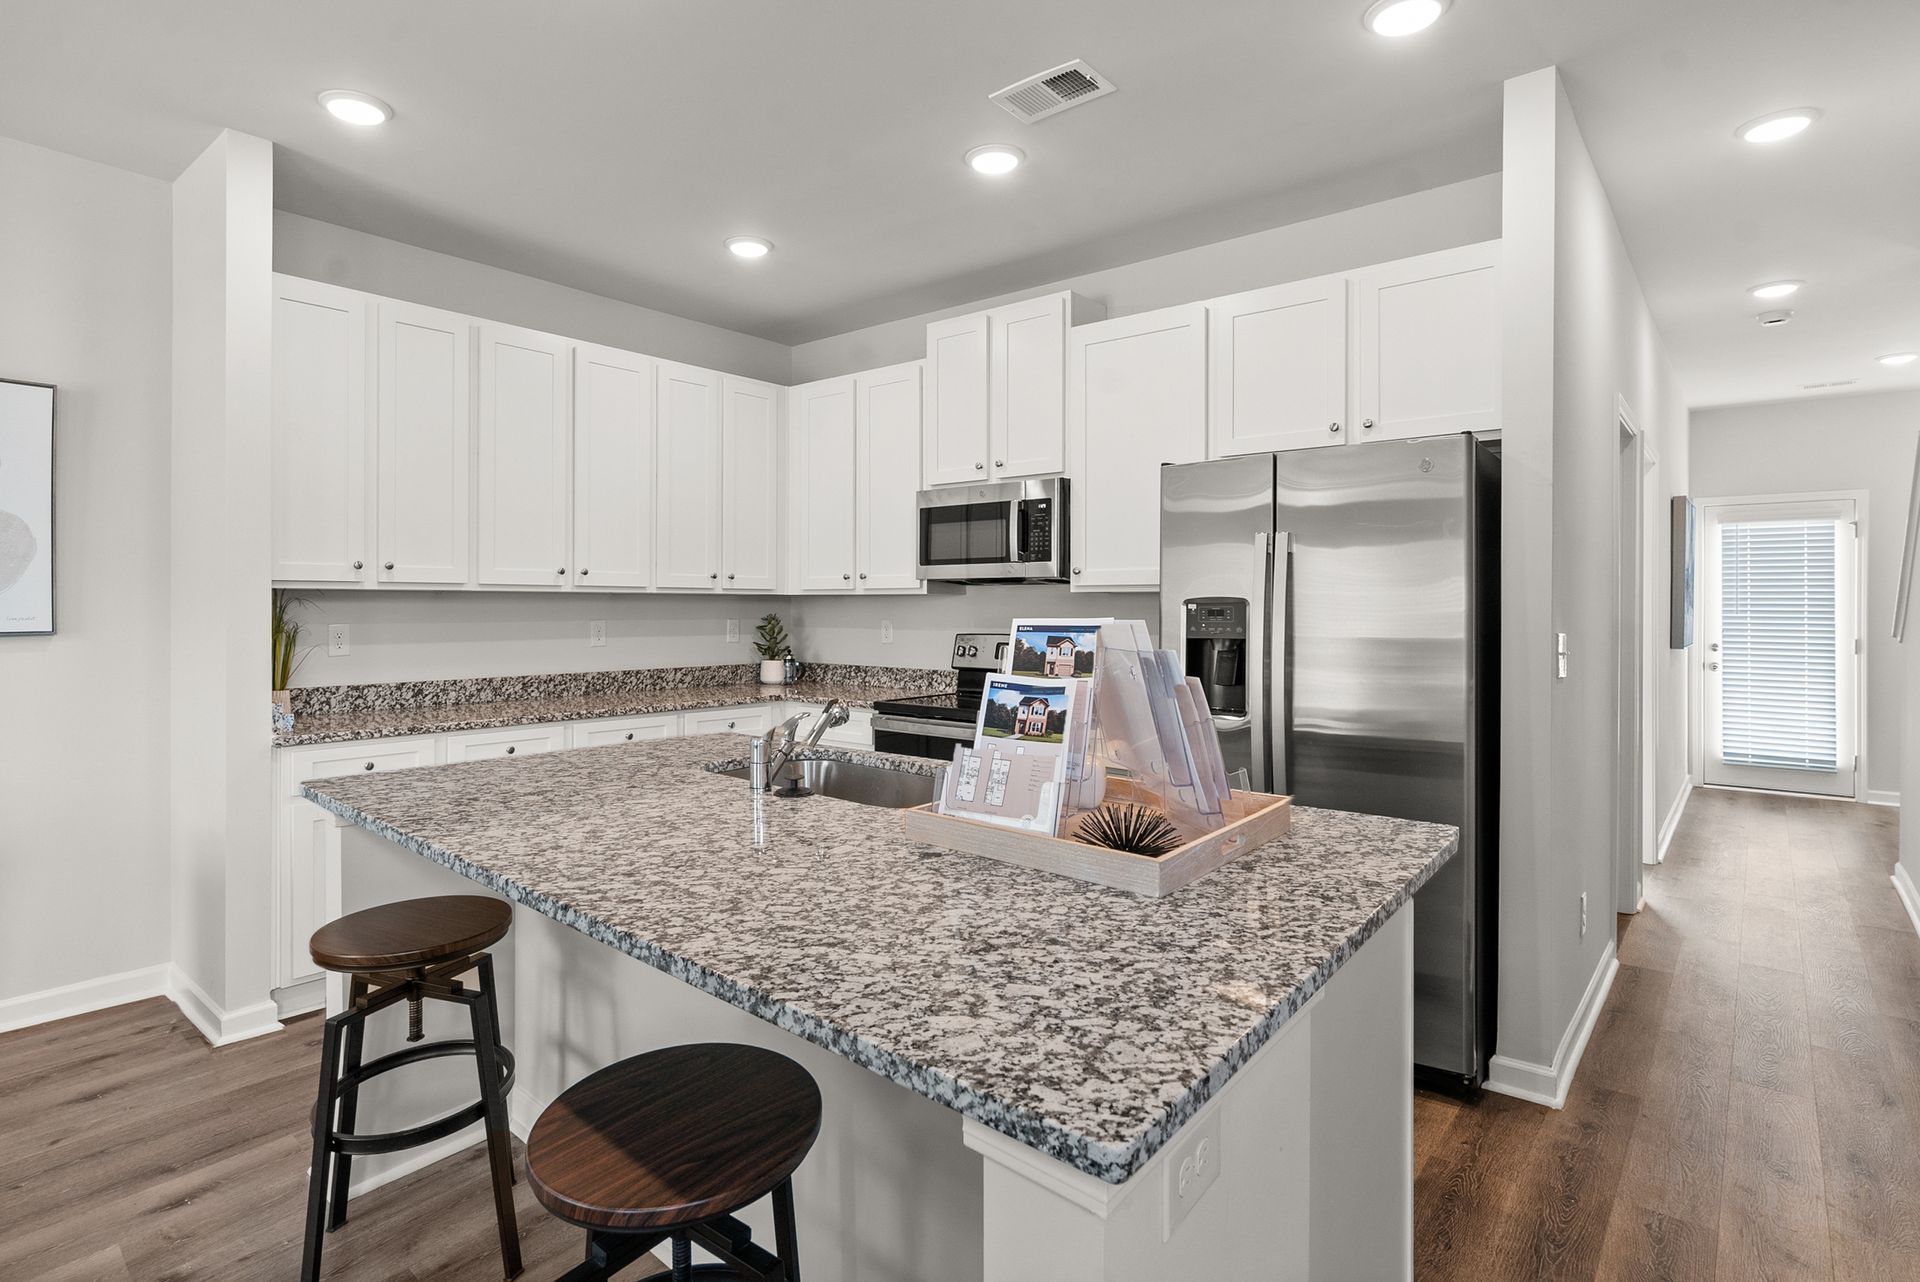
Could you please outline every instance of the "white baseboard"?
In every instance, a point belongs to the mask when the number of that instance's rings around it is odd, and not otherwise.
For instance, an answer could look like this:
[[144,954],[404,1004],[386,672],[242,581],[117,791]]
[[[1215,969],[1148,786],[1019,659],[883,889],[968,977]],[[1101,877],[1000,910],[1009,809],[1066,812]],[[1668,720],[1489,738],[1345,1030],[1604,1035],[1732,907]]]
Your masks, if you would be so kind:
[[1694,789],[1694,782],[1690,774],[1684,780],[1681,788],[1659,829],[1656,847],[1656,863],[1664,863],[1668,850]]
[[1552,1065],[1542,1065],[1496,1054],[1491,1058],[1485,1089],[1534,1102],[1558,1109],[1563,1107],[1576,1071],[1618,969],[1615,943],[1610,941],[1559,1044]]
[[212,1046],[218,1047],[279,1031],[283,1027],[277,1016],[277,1005],[270,999],[233,1011],[222,1010],[179,966],[171,966],[166,994]]
[[170,965],[161,964],[0,1000],[0,1033],[83,1014],[135,1001],[167,995]]
[[1896,864],[1891,880],[1917,932],[1920,933],[1920,887],[1917,887],[1904,864]]
[[1896,790],[1876,790],[1868,789],[1863,796],[1864,804],[1899,808],[1901,793]]
[[325,1009],[326,1003],[325,976],[317,976],[300,983],[273,990],[273,999],[279,1018],[284,1021],[295,1016]]

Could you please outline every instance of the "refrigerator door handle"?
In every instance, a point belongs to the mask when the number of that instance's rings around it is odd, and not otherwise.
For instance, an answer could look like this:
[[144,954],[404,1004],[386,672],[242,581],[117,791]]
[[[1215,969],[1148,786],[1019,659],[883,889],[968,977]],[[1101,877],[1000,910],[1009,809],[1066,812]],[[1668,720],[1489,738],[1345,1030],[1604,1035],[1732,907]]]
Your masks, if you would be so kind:
[[1270,574],[1268,579],[1266,620],[1271,636],[1266,648],[1271,668],[1266,705],[1266,716],[1274,793],[1290,794],[1287,753],[1290,716],[1287,683],[1290,638],[1290,621],[1288,609],[1291,562],[1291,534],[1283,530],[1277,530],[1268,536]]

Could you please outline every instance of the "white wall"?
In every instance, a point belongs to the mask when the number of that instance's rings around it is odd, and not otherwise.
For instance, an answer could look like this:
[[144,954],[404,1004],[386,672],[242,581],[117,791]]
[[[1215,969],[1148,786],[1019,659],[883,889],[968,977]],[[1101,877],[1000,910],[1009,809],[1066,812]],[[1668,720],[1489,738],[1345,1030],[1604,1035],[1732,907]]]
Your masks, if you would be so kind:
[[[1660,457],[1659,485],[1665,493],[1684,492],[1689,467],[1686,411],[1605,195],[1556,72],[1551,68],[1509,81],[1506,94],[1505,315],[1507,330],[1504,422],[1503,793],[1500,893],[1499,1056],[1495,1077],[1526,1077],[1525,1064],[1563,1074],[1561,1056],[1582,1000],[1614,937],[1614,719],[1619,693],[1614,587],[1617,402],[1623,402]],[[1667,653],[1651,675],[1663,695],[1656,759],[1656,818],[1682,787],[1685,735],[1684,667]],[[1554,680],[1551,655],[1558,632],[1569,634],[1569,679]],[[1581,936],[1580,895],[1587,895],[1589,929]]]
[[1051,282],[1039,282],[1013,293],[805,343],[792,349],[792,382],[799,383],[925,357],[927,322],[1040,293],[1070,289],[1104,303],[1111,318],[1493,239],[1500,235],[1501,177],[1492,174],[1147,260]]
[[[1016,586],[967,586],[962,593],[935,590],[923,597],[797,598],[799,633],[810,652],[837,662],[933,667],[948,667],[953,636],[962,631],[1004,632],[1014,617],[1027,617],[1144,619],[1158,635],[1158,596],[1151,593],[1074,593],[1064,586]],[[880,623],[892,622],[895,639],[891,645],[880,643]]]
[[0,1000],[166,962],[168,955],[168,653],[169,193],[165,183],[13,141],[0,140],[0,377],[56,384],[57,636],[0,639],[0,955]]
[[1890,637],[1916,443],[1920,438],[1920,390],[1805,399],[1761,405],[1708,409],[1693,412],[1693,494],[1699,498],[1857,490],[1868,492],[1866,532],[1867,624],[1863,637],[1862,666],[1867,695],[1867,723],[1862,737],[1869,789],[1888,798],[1901,791],[1905,665]]
[[790,380],[791,352],[784,345],[278,210],[274,215],[273,262],[276,271],[663,358],[784,384]]

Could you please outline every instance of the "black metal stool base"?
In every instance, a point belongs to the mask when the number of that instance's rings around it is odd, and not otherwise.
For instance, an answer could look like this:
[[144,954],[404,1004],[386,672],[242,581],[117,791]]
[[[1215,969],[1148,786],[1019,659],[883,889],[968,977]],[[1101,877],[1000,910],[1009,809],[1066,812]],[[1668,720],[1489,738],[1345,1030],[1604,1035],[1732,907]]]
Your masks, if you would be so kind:
[[[499,1041],[499,1022],[490,955],[484,953],[401,974],[373,976],[385,985],[371,991],[367,976],[353,974],[348,1008],[324,1022],[320,1089],[312,1115],[313,1150],[301,1275],[302,1282],[319,1282],[324,1236],[346,1223],[352,1158],[401,1151],[444,1139],[477,1122],[485,1122],[504,1277],[513,1280],[522,1270],[512,1191],[514,1180],[505,1104],[514,1080],[514,1057]],[[359,1088],[369,1080],[413,1063],[456,1055],[472,1055],[476,1061],[480,1096],[475,1102],[417,1127],[375,1134],[354,1134]],[[366,1018],[376,1011],[405,1000],[414,1011],[423,999],[448,1001],[468,1007],[474,1037],[411,1045],[362,1065]],[[479,986],[465,987],[456,976],[477,970]],[[409,1040],[418,1040],[418,1017],[411,1018]]]
[[[588,1230],[585,1261],[562,1276],[559,1282],[607,1282],[658,1245],[669,1242],[672,1252],[671,1282],[704,1279],[714,1282],[800,1282],[794,1233],[791,1182],[785,1181],[773,1191],[778,1257],[753,1241],[750,1226],[729,1214],[670,1232],[620,1233],[597,1229]],[[716,1256],[721,1263],[692,1265],[691,1248],[695,1245]]]

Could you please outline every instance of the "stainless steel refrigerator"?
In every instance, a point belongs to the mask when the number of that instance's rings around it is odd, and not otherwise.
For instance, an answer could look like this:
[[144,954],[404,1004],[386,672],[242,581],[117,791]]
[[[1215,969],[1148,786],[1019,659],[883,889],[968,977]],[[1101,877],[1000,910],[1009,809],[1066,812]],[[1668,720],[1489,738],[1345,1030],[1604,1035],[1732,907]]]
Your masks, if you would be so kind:
[[1498,458],[1481,441],[1461,435],[1324,447],[1162,468],[1161,636],[1205,687],[1230,770],[1243,769],[1252,788],[1291,794],[1300,804],[1448,823],[1461,828],[1461,849],[1415,897],[1415,1060],[1426,1080],[1477,1087],[1492,1051],[1498,755]]

